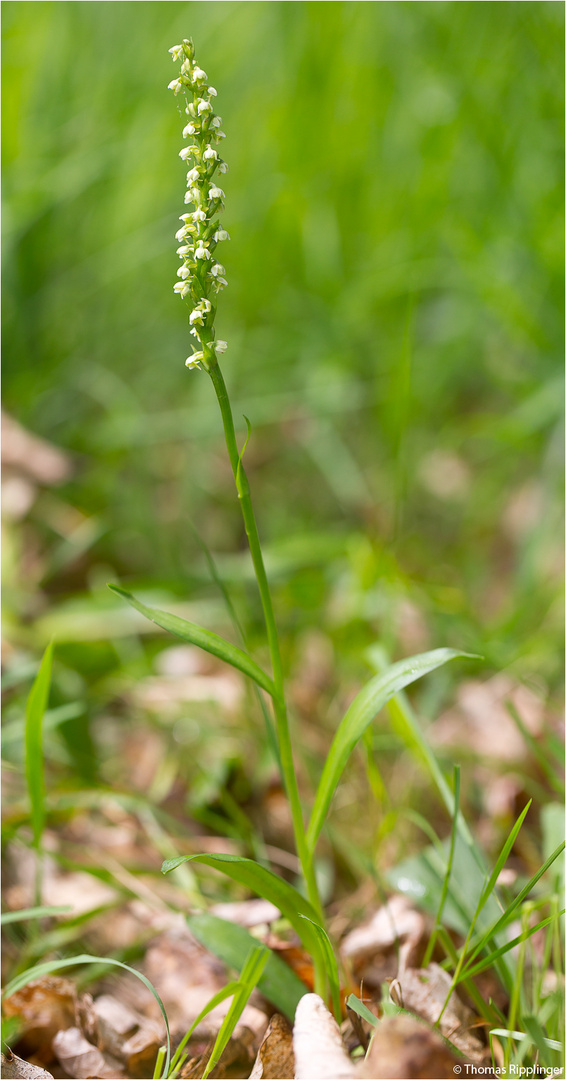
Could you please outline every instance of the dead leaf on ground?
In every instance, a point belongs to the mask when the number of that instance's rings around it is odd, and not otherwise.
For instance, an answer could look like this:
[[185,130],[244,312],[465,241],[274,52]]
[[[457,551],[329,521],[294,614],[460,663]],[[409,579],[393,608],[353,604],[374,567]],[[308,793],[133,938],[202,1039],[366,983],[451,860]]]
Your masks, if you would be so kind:
[[342,941],[340,949],[342,956],[356,965],[379,952],[390,949],[398,942],[410,942],[416,947],[423,937],[426,927],[426,917],[414,907],[408,898],[400,894],[394,894],[384,906],[379,909],[368,923],[351,931]]
[[[424,970],[407,969],[399,973],[398,984],[401,996],[400,1004],[406,1009],[415,1013],[432,1024],[436,1023],[441,1013],[450,989],[451,981],[450,975],[436,963],[432,963]],[[457,993],[453,992],[440,1021],[440,1032],[463,1053],[476,1062],[482,1061],[486,1053],[486,1046],[471,1029],[477,1020],[470,1008],[462,1002]]]
[[295,1060],[295,1080],[352,1080],[355,1076],[354,1066],[345,1048],[338,1025],[321,998],[316,994],[306,994],[300,1000],[297,1006],[293,1031],[293,1045]]
[[210,908],[211,913],[225,920],[247,928],[251,928],[266,924],[270,924],[281,917],[281,913],[278,908],[269,901],[260,898],[235,902],[217,903]]
[[7,413],[2,410],[2,444],[1,451],[3,468],[12,469],[23,473],[40,483],[46,485],[58,484],[69,477],[71,472],[70,461],[65,453],[47,441],[29,432]]
[[54,1080],[53,1075],[49,1072],[19,1057],[7,1048],[6,1053],[0,1054],[1,1070],[3,1080]]
[[76,991],[73,981],[52,975],[32,981],[6,999],[3,1005],[4,1014],[8,1017],[15,1017],[19,1020],[18,1046],[27,1054],[33,1054],[43,1063],[48,1063],[53,1059],[52,1042],[55,1034],[75,1025]]
[[103,1055],[100,1050],[86,1039],[78,1027],[71,1027],[56,1034],[53,1040],[53,1048],[62,1067],[75,1080],[83,1080],[83,1078],[99,1078],[103,1080],[125,1080],[125,1075],[118,1062],[114,1060],[108,1055]]
[[273,1015],[259,1049],[249,1080],[294,1080],[295,1074],[295,1061],[293,1049],[293,1032],[287,1020],[278,1013]]
[[358,1067],[355,1076],[361,1080],[446,1080],[453,1080],[455,1074],[454,1067],[460,1065],[462,1060],[453,1054],[439,1034],[422,1022],[407,1016],[400,1015],[384,1018],[376,1028],[368,1055]]
[[530,689],[513,681],[507,674],[501,673],[483,683],[476,680],[467,680],[459,687],[456,706],[446,711],[431,727],[430,732],[435,745],[463,746],[480,756],[507,762],[525,760],[531,752],[505,706],[509,700],[515,707],[527,730],[535,737],[541,733],[544,719],[544,708],[542,699]]

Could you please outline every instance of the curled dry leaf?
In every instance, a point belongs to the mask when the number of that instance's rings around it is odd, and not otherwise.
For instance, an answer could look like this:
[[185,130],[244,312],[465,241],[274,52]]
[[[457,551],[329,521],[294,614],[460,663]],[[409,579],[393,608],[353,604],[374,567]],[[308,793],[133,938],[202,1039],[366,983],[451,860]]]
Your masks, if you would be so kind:
[[340,951],[343,957],[357,964],[381,951],[389,949],[398,941],[409,941],[417,945],[424,933],[426,921],[422,913],[414,908],[408,898],[400,894],[395,894],[379,909],[368,923],[351,931],[342,942]]
[[122,1080],[125,1076],[118,1063],[102,1053],[85,1038],[79,1028],[71,1027],[66,1030],[58,1032],[53,1039],[53,1048],[62,1067],[70,1076],[78,1080],[85,1078],[101,1078],[101,1080]]
[[128,1073],[130,1077],[140,1077],[151,1076],[158,1052],[164,1041],[158,1026],[147,1021],[143,1027],[131,1036],[121,1047],[120,1056],[125,1060]]
[[143,1020],[117,998],[111,995],[102,995],[93,1002],[92,1008],[95,1016],[96,1044],[101,1051],[107,1051],[117,1057],[122,1057],[124,1044],[139,1028]]
[[307,994],[300,999],[297,1007],[293,1032],[293,1045],[295,1060],[295,1080],[352,1080],[355,1076],[354,1066],[344,1046],[338,1025],[319,996],[315,994]]
[[70,980],[51,975],[33,981],[6,999],[3,1006],[5,1016],[17,1018],[20,1026],[19,1039],[25,1053],[33,1054],[46,1064],[53,1059],[52,1041],[57,1032],[75,1026],[76,991],[74,985]]
[[19,1057],[7,1048],[5,1053],[0,1054],[1,1070],[1,1074],[4,1080],[54,1080],[53,1075],[49,1072]]
[[271,1020],[259,1049],[249,1080],[292,1080],[295,1076],[295,1061],[293,1049],[293,1035],[292,1030],[286,1019],[279,1014],[274,1014]]
[[452,1054],[443,1039],[423,1022],[404,1015],[383,1018],[376,1029],[367,1058],[359,1065],[355,1076],[361,1080],[442,1080],[456,1076],[454,1066],[458,1067],[462,1060]]

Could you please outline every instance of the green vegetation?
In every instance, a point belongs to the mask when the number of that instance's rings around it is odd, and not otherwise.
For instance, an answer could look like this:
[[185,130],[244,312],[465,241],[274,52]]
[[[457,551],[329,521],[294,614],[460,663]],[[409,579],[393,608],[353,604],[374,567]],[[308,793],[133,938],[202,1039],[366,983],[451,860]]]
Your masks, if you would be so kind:
[[[138,882],[174,869],[179,911],[190,909],[195,935],[238,973],[204,1010],[234,995],[204,1074],[213,1070],[255,986],[292,1016],[298,980],[240,927],[215,928],[209,903],[257,893],[276,905],[313,960],[315,986],[339,1014],[349,974],[335,961],[324,912],[364,922],[355,890],[374,881],[373,911],[388,883],[430,912],[436,922],[428,947],[486,1024],[508,1069],[521,1062],[556,1067],[562,1036],[560,748],[555,717],[560,702],[561,342],[562,320],[562,6],[557,3],[199,3],[4,3],[5,406],[20,422],[67,455],[57,484],[14,453],[8,465],[5,624],[9,650],[5,668],[6,858],[34,850],[37,885],[17,923],[9,912],[4,925],[12,967],[7,995],[37,973],[75,964],[129,966],[143,957],[144,941],[97,960],[89,938],[92,912],[68,917],[41,891],[45,849],[64,871],[83,871],[116,890],[110,908],[137,894]],[[171,77],[170,43],[190,35],[218,93],[226,139],[226,288],[215,321],[205,291],[198,292],[201,371],[186,372],[187,319],[171,289],[181,179],[179,121],[164,88]],[[141,836],[122,868],[73,842],[74,822],[102,822],[108,805],[129,818]],[[160,1053],[154,1075],[176,1076],[190,1032],[175,1054]],[[214,332],[230,343],[221,375],[213,349]],[[503,750],[494,733],[506,722],[516,741]],[[279,819],[269,800],[281,789],[290,801]],[[203,833],[230,846],[200,853]],[[350,994],[350,1009],[367,1020],[365,1002]],[[486,997],[480,976],[488,972],[499,989]],[[173,676],[194,679],[184,697]],[[32,929],[52,913],[41,942]]]

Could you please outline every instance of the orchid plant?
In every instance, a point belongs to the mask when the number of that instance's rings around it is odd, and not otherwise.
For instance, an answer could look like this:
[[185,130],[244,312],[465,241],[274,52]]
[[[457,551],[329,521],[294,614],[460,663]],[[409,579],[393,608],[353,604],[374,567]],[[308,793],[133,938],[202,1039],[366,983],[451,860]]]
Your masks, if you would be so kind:
[[453,658],[462,654],[450,649],[438,649],[389,666],[370,679],[355,698],[338,727],[324,765],[307,824],[299,789],[287,707],[278,630],[247,476],[242,459],[251,429],[241,450],[238,446],[229,395],[218,360],[228,344],[216,337],[217,298],[227,284],[225,268],[216,256],[217,247],[230,237],[217,218],[224,209],[224,194],[216,179],[229,169],[217,150],[224,135],[221,118],[213,110],[217,92],[209,83],[206,72],[196,63],[193,41],[186,39],[169,50],[174,62],[181,62],[178,76],[168,84],[181,105],[184,144],[178,155],[188,167],[184,203],[189,208],[180,216],[181,226],[176,234],[180,264],[173,290],[189,305],[188,325],[196,344],[186,361],[187,368],[204,370],[210,377],[220,410],[227,450],[246,532],[262,607],[271,662],[270,675],[247,652],[210,631],[171,614],[148,607],[118,586],[110,586],[134,607],[159,626],[221,658],[251,678],[272,718],[278,763],[291,814],[295,844],[304,883],[304,893],[256,861],[231,855],[197,855],[169,860],[162,865],[164,873],[173,870],[188,857],[213,866],[275,904],[291,924],[313,958],[315,990],[331,1001],[336,1015],[340,1014],[339,981],[335,957],[324,924],[324,914],[316,876],[315,851],[338,783],[352,751],[380,709],[404,687]]

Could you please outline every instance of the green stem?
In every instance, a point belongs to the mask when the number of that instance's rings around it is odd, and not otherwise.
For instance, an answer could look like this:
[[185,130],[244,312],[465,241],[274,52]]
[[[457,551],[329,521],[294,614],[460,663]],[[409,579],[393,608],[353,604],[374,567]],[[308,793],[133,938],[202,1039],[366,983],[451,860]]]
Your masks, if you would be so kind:
[[[280,755],[282,776],[291,811],[296,846],[306,885],[309,899],[323,925],[323,914],[315,876],[313,858],[306,841],[305,829],[294,765],[287,712],[285,701],[283,676],[279,643],[271,596],[263,559],[257,526],[252,505],[249,485],[237,446],[231,407],[225,383],[219,365],[215,364],[208,369],[220,407],[223,422],[226,445],[236,485],[264,614],[276,692],[273,702]],[[318,979],[321,974],[326,984],[325,973],[318,973]]]

